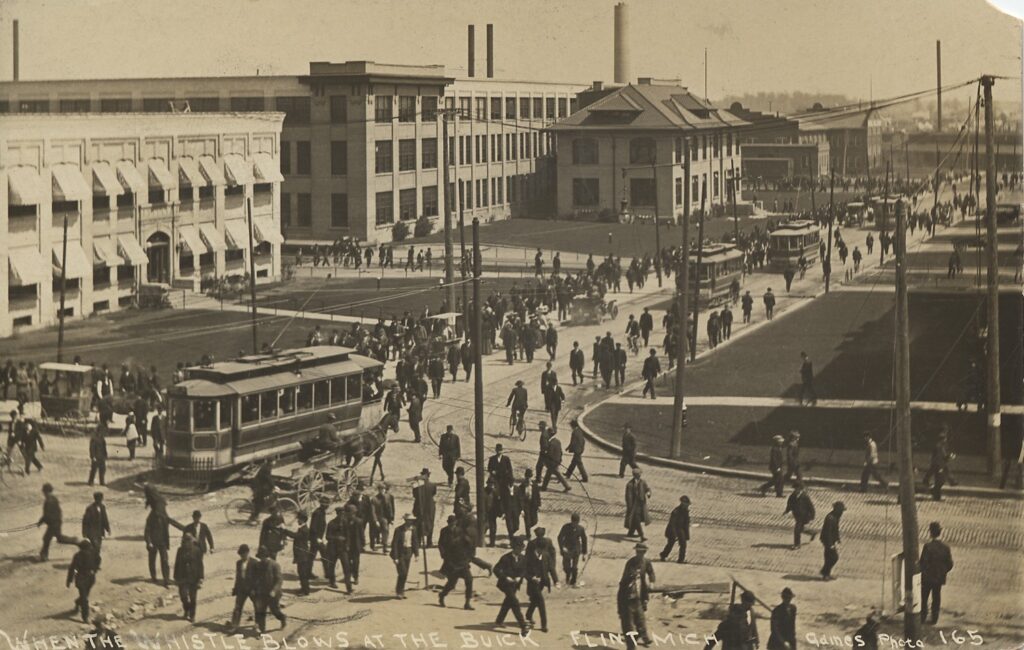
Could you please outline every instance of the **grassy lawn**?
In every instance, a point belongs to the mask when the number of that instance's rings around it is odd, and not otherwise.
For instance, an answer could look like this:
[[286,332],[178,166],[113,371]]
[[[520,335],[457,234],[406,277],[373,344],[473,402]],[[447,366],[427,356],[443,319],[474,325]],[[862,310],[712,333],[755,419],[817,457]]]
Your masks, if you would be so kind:
[[[605,256],[611,252],[617,255],[630,256],[646,251],[655,251],[656,233],[653,225],[556,221],[552,220],[512,219],[481,225],[480,230],[481,244],[520,246],[532,249],[537,247],[598,256]],[[732,218],[708,218],[705,224],[705,237],[718,241],[727,233],[733,233],[734,226]],[[664,225],[659,228],[662,247],[681,243],[681,227]],[[740,231],[752,231],[755,224],[763,230],[766,223],[763,219],[739,218]],[[418,243],[443,243],[443,233],[435,233],[426,238],[411,241]],[[697,237],[697,224],[691,223],[690,238],[695,241]],[[456,235],[456,248],[459,243]]]
[[[771,436],[795,429],[801,432],[801,460],[805,474],[841,478],[859,479],[863,459],[862,434],[870,430],[878,442],[882,466],[895,461],[895,440],[890,435],[890,412],[879,409],[835,409],[790,407],[772,408],[744,408],[709,406],[688,407],[688,423],[684,433],[683,460],[703,464],[766,472]],[[914,411],[911,416],[915,442],[915,466],[928,468],[931,445],[939,425],[946,421],[951,427],[950,447],[958,456],[953,465],[953,473],[958,479],[984,484],[984,415],[975,413],[950,414]],[[630,422],[637,436],[640,452],[653,455],[667,455],[670,443],[672,408],[668,406],[645,406],[606,404],[587,415],[586,424],[612,442],[619,442],[623,423]],[[1004,415],[1004,430],[1014,425]],[[1020,418],[1016,418],[1015,426],[1020,427]]]

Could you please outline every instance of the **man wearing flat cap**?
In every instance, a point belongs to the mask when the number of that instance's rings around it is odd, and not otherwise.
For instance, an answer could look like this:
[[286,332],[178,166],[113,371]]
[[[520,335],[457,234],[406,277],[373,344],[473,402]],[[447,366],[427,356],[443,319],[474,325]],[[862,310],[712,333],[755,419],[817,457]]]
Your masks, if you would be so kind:
[[791,603],[795,593],[787,586],[782,590],[781,595],[782,602],[772,610],[770,621],[770,634],[767,645],[767,650],[796,650],[797,644],[796,621],[797,607]]
[[784,438],[780,435],[775,435],[772,439],[773,444],[770,449],[769,458],[769,470],[771,478],[758,488],[763,497],[770,487],[774,487],[776,497],[783,497],[783,489],[785,477],[785,457]]
[[646,559],[647,545],[641,542],[635,546],[635,556],[627,560],[619,584],[617,594],[617,606],[623,633],[626,637],[626,649],[633,650],[638,636],[644,644],[650,644],[647,632],[645,615],[651,587],[655,584],[655,574],[651,562]]

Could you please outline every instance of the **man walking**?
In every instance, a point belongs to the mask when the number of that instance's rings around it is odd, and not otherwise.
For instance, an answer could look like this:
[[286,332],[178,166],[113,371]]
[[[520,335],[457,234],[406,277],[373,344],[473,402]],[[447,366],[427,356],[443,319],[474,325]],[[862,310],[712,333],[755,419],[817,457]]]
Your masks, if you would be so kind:
[[635,547],[635,556],[626,561],[617,592],[617,607],[623,633],[626,637],[626,649],[635,650],[638,637],[646,646],[651,643],[647,633],[645,614],[651,589],[656,581],[652,563],[646,557],[647,545],[639,542]]
[[753,298],[751,295],[749,290],[747,290],[741,300],[742,323],[751,323],[751,318],[753,303]]
[[645,348],[649,345],[649,338],[654,326],[653,318],[649,311],[649,308],[645,307],[643,312],[639,318],[639,324],[640,334]]
[[769,488],[774,486],[775,495],[778,499],[784,496],[783,491],[785,476],[784,472],[785,466],[785,461],[784,438],[780,435],[776,435],[772,437],[773,443],[769,455],[769,470],[771,477],[768,481],[764,482],[758,489],[763,497]]
[[520,537],[513,537],[511,544],[511,550],[500,558],[493,570],[499,590],[501,590],[505,597],[500,608],[495,622],[496,626],[503,626],[507,615],[511,612],[520,627],[521,635],[525,636],[529,630],[522,612],[518,598],[518,590],[526,576],[526,563],[524,555],[524,540]]
[[405,585],[408,575],[412,557],[418,555],[420,546],[415,516],[407,513],[403,517],[403,523],[395,529],[390,552],[390,557],[394,563],[397,571],[396,590],[396,598],[405,599]]
[[811,406],[816,406],[817,400],[816,393],[813,384],[814,376],[813,365],[806,352],[801,351],[801,365],[800,369],[801,387],[799,400],[800,405],[804,405],[805,401]]
[[205,577],[202,553],[197,546],[194,538],[187,533],[183,537],[175,558],[173,578],[177,585],[184,617],[191,622],[195,622],[198,592]]
[[622,454],[620,459],[619,472],[619,477],[624,479],[625,469],[628,466],[635,470],[638,466],[636,460],[637,446],[637,442],[629,424],[625,424],[621,444]]
[[572,513],[570,522],[563,525],[557,537],[559,546],[561,552],[566,584],[572,587],[577,585],[578,576],[579,560],[587,555],[588,543],[586,531],[580,524],[580,517],[579,513]]
[[447,425],[446,430],[440,437],[438,444],[438,451],[439,457],[442,461],[442,466],[447,478],[447,484],[450,488],[453,483],[455,466],[461,457],[461,442],[452,425]]
[[767,650],[795,650],[797,646],[796,619],[797,609],[792,603],[795,594],[789,587],[785,587],[781,593],[782,602],[772,610],[770,621],[770,634],[767,645]]
[[287,533],[293,540],[293,559],[300,584],[299,595],[310,595],[310,580],[313,574],[314,554],[312,548],[308,523],[308,516],[305,511],[300,511],[297,515],[298,527],[294,533]]
[[615,386],[620,388],[625,382],[625,376],[626,366],[628,359],[627,351],[623,349],[621,343],[616,343],[613,355],[613,367]]
[[235,577],[231,594],[234,598],[234,605],[228,633],[234,635],[238,630],[245,603],[252,599],[255,576],[255,567],[256,561],[250,557],[249,545],[241,544],[237,551],[239,558],[236,562]]
[[340,506],[335,508],[336,516],[327,525],[325,534],[326,540],[326,555],[324,565],[326,577],[331,588],[337,588],[336,575],[336,565],[340,560],[347,593],[352,594],[351,568],[348,552],[349,544],[347,538],[348,528],[346,520],[343,515],[345,508]]
[[87,507],[83,515],[82,524],[82,537],[90,541],[92,550],[99,556],[104,536],[111,534],[111,530],[106,508],[103,502],[104,496],[102,492],[94,492],[94,502]]
[[680,497],[680,503],[671,513],[665,530],[666,544],[660,555],[661,561],[666,561],[674,545],[678,542],[679,550],[677,563],[685,563],[688,540],[690,536],[690,517],[689,508],[691,503],[688,496],[684,495]]
[[388,553],[389,529],[395,518],[395,507],[394,496],[390,494],[386,482],[377,485],[377,493],[371,500],[371,522],[370,526],[371,538],[371,549],[374,549],[376,544],[380,544],[382,552]]
[[156,560],[159,555],[164,588],[168,586],[170,570],[168,553],[170,544],[169,535],[169,519],[163,506],[155,506],[150,511],[147,517],[144,529],[144,539],[147,549],[150,580],[157,583],[156,570]]
[[884,488],[888,488],[888,483],[886,479],[881,476],[878,465],[879,463],[877,444],[869,432],[864,432],[864,438],[865,448],[864,465],[861,476],[860,487],[861,492],[866,492],[868,486],[869,478],[873,477]]
[[833,510],[825,517],[820,536],[824,551],[824,563],[820,573],[824,580],[833,580],[832,571],[839,559],[838,546],[841,542],[839,526],[841,517],[845,510],[844,502],[838,501],[833,504]]
[[432,544],[432,537],[436,510],[435,505],[436,485],[430,482],[430,474],[429,469],[423,468],[420,475],[414,483],[413,494],[413,514],[415,515],[421,542],[425,548],[430,548]]
[[789,432],[789,439],[786,445],[786,468],[785,481],[795,478],[796,481],[802,481],[802,475],[800,457],[800,449],[799,444],[800,438],[800,434],[796,429]]
[[105,477],[106,463],[108,456],[106,443],[101,428],[98,427],[94,429],[89,441],[90,470],[89,474],[88,483],[91,487],[98,473],[100,485],[105,487]]
[[441,607],[445,607],[445,597],[454,590],[459,579],[463,579],[465,586],[465,596],[464,609],[473,610],[472,602],[473,592],[473,578],[470,568],[470,563],[474,556],[475,544],[472,533],[456,526],[453,534],[447,536],[444,557],[444,574],[448,580],[438,595],[438,602]]
[[644,526],[650,523],[648,504],[651,495],[651,491],[647,483],[642,478],[642,471],[636,467],[633,471],[633,478],[626,484],[625,493],[625,501],[626,509],[624,525],[627,530],[627,537],[639,535],[641,542],[646,541]]
[[49,483],[45,483],[42,487],[44,498],[42,515],[37,523],[37,527],[47,525],[44,533],[42,547],[40,553],[40,561],[47,561],[51,540],[55,539],[62,544],[77,545],[77,541],[74,537],[62,535],[62,510],[58,499],[53,493],[53,486]]
[[646,397],[649,392],[652,400],[656,398],[655,391],[655,381],[657,377],[661,372],[660,363],[657,357],[656,349],[652,348],[648,358],[644,360],[642,371],[642,377],[645,381],[642,397]]
[[570,442],[566,450],[573,455],[565,476],[567,479],[571,477],[574,471],[578,468],[582,482],[587,483],[589,478],[588,474],[583,464],[583,455],[586,445],[586,439],[578,420],[574,418],[569,422],[572,428]]
[[79,549],[73,557],[67,573],[66,588],[70,588],[73,582],[78,592],[78,597],[75,601],[75,607],[81,614],[83,622],[88,622],[90,613],[89,594],[95,583],[95,575],[99,568],[99,554],[92,546],[88,539],[84,539],[78,542]]
[[560,469],[563,453],[561,441],[557,437],[557,432],[551,429],[551,436],[546,445],[543,453],[545,469],[545,475],[541,489],[546,490],[552,475],[558,482],[562,484],[564,492],[571,492],[571,487],[567,482],[561,473]]
[[929,597],[931,597],[931,625],[937,624],[941,603],[941,591],[946,582],[947,575],[953,568],[954,564],[949,546],[939,539],[942,533],[940,522],[932,522],[929,526],[930,541],[923,546],[920,559],[921,579],[921,621],[925,622],[929,607]]
[[772,289],[769,287],[763,295],[762,297],[767,320],[773,320],[773,314],[776,303],[775,295],[772,293]]
[[[794,525],[793,549],[799,548],[802,542],[802,538],[806,525],[813,521],[816,515],[813,503],[809,495],[805,490],[802,482],[798,481],[787,501],[786,509],[783,514],[793,513]],[[812,541],[816,533],[808,531]]]
[[190,534],[196,541],[200,550],[204,554],[214,552],[214,541],[209,526],[201,521],[202,515],[201,511],[195,510],[192,514],[192,522],[184,527],[183,534]]
[[572,350],[569,355],[569,363],[573,386],[577,385],[577,378],[581,385],[584,381],[583,374],[585,364],[585,360],[583,350],[579,348],[579,341],[574,341]]
[[269,610],[281,624],[280,629],[284,629],[287,623],[287,618],[280,608],[283,581],[281,567],[268,549],[261,547],[257,553],[257,562],[254,566],[253,598],[255,611],[255,621],[260,634],[264,634],[266,630],[267,611]]

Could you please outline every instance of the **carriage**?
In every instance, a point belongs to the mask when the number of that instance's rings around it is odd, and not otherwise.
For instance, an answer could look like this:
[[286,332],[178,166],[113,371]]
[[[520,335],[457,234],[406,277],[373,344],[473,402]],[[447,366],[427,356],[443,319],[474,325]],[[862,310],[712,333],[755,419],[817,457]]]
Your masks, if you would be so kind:
[[619,310],[615,300],[605,300],[597,296],[578,296],[573,298],[571,308],[571,320],[573,324],[600,323],[606,318],[615,319]]

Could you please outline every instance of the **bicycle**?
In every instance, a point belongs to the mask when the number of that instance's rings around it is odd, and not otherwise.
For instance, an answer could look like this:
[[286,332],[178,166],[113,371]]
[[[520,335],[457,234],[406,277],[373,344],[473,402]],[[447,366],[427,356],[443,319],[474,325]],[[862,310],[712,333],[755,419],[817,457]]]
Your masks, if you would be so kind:
[[14,474],[16,473],[14,461],[10,454],[7,450],[0,450],[0,481],[6,488],[6,474]]
[[524,418],[525,412],[524,410],[513,408],[510,413],[509,424],[509,436],[511,437],[518,433],[521,441],[526,439],[525,422]]
[[639,354],[639,336],[633,335],[628,337],[628,348],[633,355],[635,356]]
[[[239,525],[254,524],[255,520],[252,517],[254,505],[251,498],[240,497],[231,500],[225,506],[225,515],[227,522],[231,525]],[[300,509],[297,502],[289,497],[275,496],[271,500],[270,505],[276,505],[286,524],[292,525]]]

